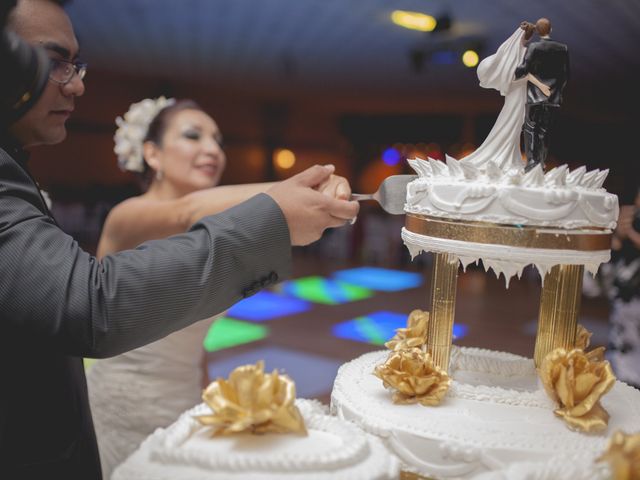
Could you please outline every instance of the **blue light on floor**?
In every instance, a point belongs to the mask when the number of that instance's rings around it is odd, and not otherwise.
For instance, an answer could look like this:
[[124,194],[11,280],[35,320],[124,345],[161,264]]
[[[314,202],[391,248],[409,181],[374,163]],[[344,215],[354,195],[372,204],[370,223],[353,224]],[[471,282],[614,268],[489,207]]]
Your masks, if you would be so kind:
[[[403,313],[384,311],[379,311],[344,322],[334,325],[332,331],[335,337],[366,343],[377,345],[382,345],[395,335],[396,328],[406,328],[407,325],[408,313]],[[463,338],[467,333],[468,329],[466,325],[462,324],[454,324],[453,335],[456,340]]]
[[314,354],[310,354],[305,352],[277,347],[264,347],[240,354],[231,356],[225,356],[221,359],[210,362],[208,366],[209,379],[213,381],[218,377],[228,378],[230,372],[238,366],[253,364],[260,360],[265,360],[265,372],[271,372],[274,368],[290,376],[295,382],[297,398],[311,398],[330,393],[339,367],[342,363],[341,361]]
[[226,315],[231,317],[260,322],[279,317],[296,314],[307,311],[311,308],[311,304],[304,300],[276,294],[269,291],[262,291],[241,301],[229,309]]
[[373,267],[360,267],[357,268],[338,271],[334,272],[333,278],[355,285],[379,291],[398,291],[417,287],[422,284],[423,278],[421,274],[396,270]]
[[335,325],[332,330],[336,337],[377,345],[382,345],[392,337],[395,333],[395,329],[406,327],[408,314],[385,311],[380,311],[344,322]]

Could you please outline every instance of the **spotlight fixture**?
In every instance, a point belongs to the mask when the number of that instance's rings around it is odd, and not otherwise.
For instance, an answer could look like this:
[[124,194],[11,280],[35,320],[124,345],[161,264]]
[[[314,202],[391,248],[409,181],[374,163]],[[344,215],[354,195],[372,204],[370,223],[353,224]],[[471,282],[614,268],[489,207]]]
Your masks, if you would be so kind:
[[404,28],[426,32],[430,32],[437,28],[437,21],[433,16],[418,12],[400,10],[396,10],[391,13],[391,18],[392,22]]
[[433,33],[447,31],[451,29],[452,23],[452,18],[448,13],[444,13],[436,18],[436,26],[432,31]]

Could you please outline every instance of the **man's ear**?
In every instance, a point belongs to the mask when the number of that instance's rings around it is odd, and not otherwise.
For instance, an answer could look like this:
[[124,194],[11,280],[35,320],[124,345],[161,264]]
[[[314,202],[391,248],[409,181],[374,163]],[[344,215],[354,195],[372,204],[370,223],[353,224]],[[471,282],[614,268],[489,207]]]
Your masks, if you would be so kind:
[[143,145],[143,157],[146,162],[153,170],[157,172],[162,170],[162,167],[160,157],[160,148],[154,142],[150,141],[146,141]]

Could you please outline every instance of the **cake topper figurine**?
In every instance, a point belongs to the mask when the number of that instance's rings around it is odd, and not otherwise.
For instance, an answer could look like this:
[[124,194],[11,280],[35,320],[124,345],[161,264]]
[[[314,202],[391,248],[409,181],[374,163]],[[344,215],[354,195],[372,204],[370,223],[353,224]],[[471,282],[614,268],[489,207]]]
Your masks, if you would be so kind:
[[[526,52],[521,64],[515,70],[515,79],[527,78],[526,114],[523,128],[525,152],[527,159],[526,172],[539,165],[543,168],[548,155],[549,135],[557,109],[562,104],[562,93],[569,77],[569,62],[568,49],[566,45],[550,39],[551,23],[547,18],[540,18],[535,25],[528,22],[522,22],[521,27],[525,32],[521,40],[526,46]],[[531,42],[534,31],[539,35],[540,41]]]

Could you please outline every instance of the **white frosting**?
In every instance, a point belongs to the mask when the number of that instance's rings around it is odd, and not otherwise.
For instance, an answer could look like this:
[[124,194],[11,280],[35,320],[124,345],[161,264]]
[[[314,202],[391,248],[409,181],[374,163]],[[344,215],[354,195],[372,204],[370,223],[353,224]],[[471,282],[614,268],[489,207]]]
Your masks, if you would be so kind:
[[271,434],[259,435],[243,434],[211,438],[211,429],[201,425],[193,416],[209,413],[209,406],[201,404],[186,412],[169,428],[156,430],[129,459],[116,469],[112,480],[213,480],[250,478],[272,480],[283,478],[318,479],[389,479],[397,477],[399,465],[396,459],[387,453],[379,440],[364,434],[352,424],[328,415],[315,401],[296,400],[296,404],[305,420],[308,436],[289,434]]
[[584,265],[586,270],[595,276],[601,263],[607,262],[610,258],[610,250],[586,251],[516,247],[492,244],[486,244],[432,237],[413,233],[403,227],[401,235],[404,242],[413,258],[423,251],[452,254],[457,257],[464,269],[470,264],[481,260],[485,270],[493,270],[498,278],[502,273],[508,286],[510,279],[514,276],[520,278],[525,267],[533,264],[540,274],[543,281],[547,272],[554,266],[561,264]]
[[[400,458],[406,470],[438,478],[470,478],[481,473],[501,470],[517,462],[546,462],[555,455],[564,457],[585,455],[594,459],[602,453],[612,432],[618,429],[632,432],[640,430],[640,392],[619,381],[602,400],[602,404],[611,416],[607,430],[599,435],[587,435],[571,431],[553,413],[554,405],[539,384],[532,360],[510,354],[485,350],[461,348],[452,354],[450,372],[453,381],[445,399],[437,408],[418,405],[394,405],[391,400],[392,392],[384,389],[382,382],[372,374],[375,366],[386,361],[388,351],[372,352],[341,366],[332,391],[331,410],[340,417],[354,421],[366,431],[383,439],[388,448]],[[574,477],[557,476],[552,478],[562,480]]]
[[581,480],[613,480],[613,475],[608,463],[595,463],[593,458],[587,455],[577,455],[573,457],[555,457],[548,461],[542,462],[517,462],[497,471],[488,472],[475,476],[472,480],[558,480],[562,479]]
[[447,155],[446,163],[436,160],[413,159],[408,161],[419,177],[408,185],[405,212],[451,219],[489,222],[498,224],[539,226],[569,229],[592,227],[611,229],[615,228],[619,210],[617,196],[601,188],[609,170],[595,170],[587,172],[584,165],[570,172],[566,164],[555,168],[544,174],[539,166],[525,174],[523,168],[503,170],[491,162],[479,168],[463,159],[459,161]]

